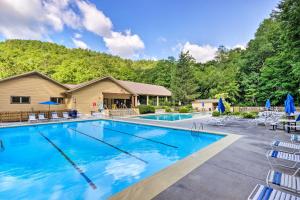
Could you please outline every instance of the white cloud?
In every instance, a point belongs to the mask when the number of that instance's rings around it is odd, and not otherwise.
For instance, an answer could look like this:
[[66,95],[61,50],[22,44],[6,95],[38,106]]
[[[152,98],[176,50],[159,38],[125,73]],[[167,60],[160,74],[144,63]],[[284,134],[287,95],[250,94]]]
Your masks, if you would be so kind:
[[183,45],[182,50],[183,52],[189,51],[190,54],[195,58],[197,62],[205,63],[206,62],[214,59],[216,55],[218,48],[208,45],[202,45],[192,44],[189,42],[187,42]]
[[0,0],[0,32],[5,38],[32,39],[42,39],[47,38],[50,31],[62,31],[65,24],[66,25],[74,28],[79,26],[79,19],[73,11],[68,7],[69,1],[67,0],[47,0]]
[[245,50],[246,49],[246,45],[241,44],[237,44],[230,49],[232,49],[241,48],[239,49]]
[[[140,37],[136,34],[132,34],[128,31],[124,33],[115,31],[113,29],[113,25],[109,17],[106,16],[101,10],[97,9],[95,5],[85,0],[0,0],[0,34],[6,38],[11,39],[37,39],[50,40],[50,35],[55,32],[59,32],[63,31],[65,27],[80,31],[84,29],[97,35],[102,37],[109,52],[124,57],[135,57],[139,56],[139,52],[144,48],[144,44]],[[85,48],[89,47],[82,41],[78,39],[82,37],[80,34],[76,34],[72,40],[76,47]],[[75,10],[79,11],[80,15],[76,13]]]
[[167,41],[167,39],[166,38],[161,36],[162,37],[158,37],[157,40],[158,42],[162,43],[166,43]]
[[75,33],[74,36],[77,40],[78,39],[82,37],[82,35],[78,33]]
[[107,37],[111,35],[112,23],[110,19],[104,15],[102,11],[98,10],[95,5],[87,2],[78,0],[77,3],[78,7],[80,11],[83,16],[83,25],[87,30],[92,32],[98,35],[103,37]]
[[125,34],[118,32],[112,32],[110,37],[104,37],[104,41],[106,46],[112,54],[121,56],[122,57],[128,57],[137,56],[136,54],[143,49],[144,49],[144,44],[143,42],[138,35],[134,34],[133,36],[130,31],[126,31]]
[[74,38],[72,38],[72,40],[74,44],[77,48],[85,49],[89,49],[89,47],[86,43],[81,40]]

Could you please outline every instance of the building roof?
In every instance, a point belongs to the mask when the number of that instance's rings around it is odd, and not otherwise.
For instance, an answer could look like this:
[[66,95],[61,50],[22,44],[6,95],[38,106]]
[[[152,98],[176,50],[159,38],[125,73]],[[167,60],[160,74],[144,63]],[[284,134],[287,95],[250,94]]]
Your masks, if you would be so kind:
[[64,84],[70,88],[71,89],[65,92],[70,93],[74,92],[92,84],[97,83],[101,81],[109,79],[110,80],[122,87],[130,93],[137,95],[150,95],[157,96],[155,95],[162,96],[171,96],[171,92],[166,88],[162,86],[147,84],[134,82],[128,81],[118,80],[111,77],[103,77],[105,78],[96,79],[86,82],[77,85],[69,84]]
[[157,96],[155,95],[162,96],[171,96],[171,92],[166,88],[162,86],[149,84],[133,82],[129,81],[117,80],[121,85],[125,86],[135,93],[139,95],[150,95]]
[[195,102],[200,103],[198,102],[211,103],[218,103],[219,100],[217,99],[198,99],[193,102]]
[[119,80],[115,79],[112,77],[107,77],[96,79],[79,84],[62,84],[41,73],[36,71],[32,71],[32,72],[25,73],[23,74],[10,77],[4,79],[0,79],[0,83],[6,81],[28,76],[32,75],[36,75],[48,80],[66,89],[66,93],[71,93],[75,91],[79,90],[95,83],[97,83],[104,80],[109,80],[115,83],[130,93],[136,95],[140,95],[161,96],[171,96],[171,92],[166,88],[162,86],[135,82]]
[[0,79],[0,83],[5,82],[7,81],[16,79],[29,76],[34,75],[40,76],[41,77],[62,87],[66,89],[66,90],[70,89],[69,87],[56,81],[53,79],[39,72],[35,71],[31,71],[31,72],[24,73],[22,74],[9,77],[8,78]]
[[79,90],[91,85],[99,82],[105,80],[110,80],[115,83],[121,87],[122,87],[130,93],[135,94],[137,94],[129,89],[131,88],[127,88],[126,86],[122,85],[118,82],[119,81],[111,77],[105,77],[103,78],[96,79],[89,81],[76,85],[69,84],[67,85],[71,86],[70,90],[66,91],[66,93],[71,93]]
[[78,86],[78,84],[62,84],[65,86],[71,89],[72,89]]

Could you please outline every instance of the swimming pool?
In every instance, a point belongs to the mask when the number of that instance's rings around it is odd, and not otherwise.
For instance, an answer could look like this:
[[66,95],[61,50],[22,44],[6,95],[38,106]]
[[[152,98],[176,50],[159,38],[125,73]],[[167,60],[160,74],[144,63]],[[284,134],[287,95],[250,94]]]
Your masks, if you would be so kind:
[[203,116],[207,113],[201,113],[197,114],[191,113],[184,114],[178,113],[172,113],[170,114],[157,114],[151,115],[139,116],[136,118],[145,119],[153,120],[170,121],[175,121],[179,120],[190,119],[199,116]]
[[225,136],[205,133],[193,134],[189,131],[112,121],[108,120],[98,120],[94,121],[75,122],[6,128],[0,129],[0,138],[4,144],[0,154],[0,199],[105,199],[146,178],[181,159],[219,140]]

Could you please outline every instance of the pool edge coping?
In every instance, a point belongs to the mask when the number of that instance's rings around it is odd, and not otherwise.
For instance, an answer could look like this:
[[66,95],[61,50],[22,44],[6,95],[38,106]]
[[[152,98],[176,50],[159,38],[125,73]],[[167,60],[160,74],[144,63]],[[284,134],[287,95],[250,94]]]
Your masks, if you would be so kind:
[[229,146],[243,136],[238,135],[234,134],[226,134],[227,136],[190,155],[159,171],[151,176],[144,179],[125,189],[114,195],[109,198],[111,200],[125,200],[130,199],[147,200],[152,199],[175,183],[211,158]]
[[175,123],[191,120],[200,119],[210,116],[208,115],[200,115],[197,117],[178,120],[171,121],[167,120],[159,120],[153,119],[139,118],[137,117],[144,116],[149,116],[158,115],[175,114],[191,114],[196,113],[196,114],[199,112],[194,112],[190,113],[159,113],[143,114],[136,115],[129,117],[122,117],[125,119],[129,119],[142,120],[146,120],[150,122],[152,121],[153,122],[158,122],[160,121],[170,123],[170,124]]

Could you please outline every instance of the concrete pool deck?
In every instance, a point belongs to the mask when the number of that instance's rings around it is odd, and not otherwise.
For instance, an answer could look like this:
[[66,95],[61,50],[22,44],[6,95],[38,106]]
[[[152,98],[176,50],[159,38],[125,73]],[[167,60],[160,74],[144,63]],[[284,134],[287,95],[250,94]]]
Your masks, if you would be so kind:
[[[276,131],[268,130],[271,127],[257,126],[253,123],[244,121],[232,123],[222,126],[204,125],[204,131],[211,132],[222,132],[238,134],[244,136],[202,164],[197,167],[185,176],[153,198],[157,200],[164,200],[168,199],[177,200],[195,200],[199,199],[204,200],[218,199],[227,200],[234,200],[247,199],[256,184],[265,184],[265,179],[270,168],[265,155],[266,151],[270,149],[270,144],[273,140],[276,132],[281,139],[289,140],[289,136],[281,130]],[[205,123],[206,119],[202,118],[174,122],[172,123],[161,121],[142,121],[148,124],[170,126],[182,128],[191,128],[194,122],[201,123]],[[131,118],[126,118],[125,121],[142,122],[138,120]]]

